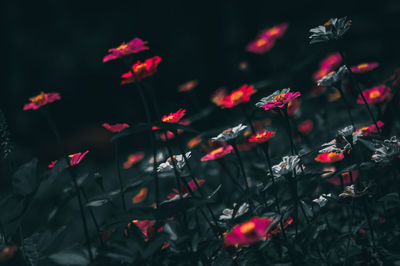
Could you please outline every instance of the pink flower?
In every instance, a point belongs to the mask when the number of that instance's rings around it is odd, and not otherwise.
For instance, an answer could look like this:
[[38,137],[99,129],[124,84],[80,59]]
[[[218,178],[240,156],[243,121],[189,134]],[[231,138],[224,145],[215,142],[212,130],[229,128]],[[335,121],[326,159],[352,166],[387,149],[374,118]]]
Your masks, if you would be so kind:
[[[179,192],[177,189],[173,189],[173,192],[169,194],[168,194],[167,198],[170,199],[174,198],[180,194],[184,195],[188,195],[190,192],[186,186],[182,186]],[[188,185],[193,193],[195,191],[197,190],[197,187],[193,180],[189,182]],[[206,180],[202,179],[198,180],[196,177],[196,181],[199,186],[202,186],[205,181]]]
[[262,131],[257,132],[257,134],[253,135],[249,138],[249,142],[254,143],[263,143],[269,141],[275,134],[275,132],[264,130],[260,130]]
[[286,22],[279,24],[272,27],[261,32],[260,37],[264,37],[276,40],[282,37],[285,33],[288,27],[288,23],[284,23]]
[[79,164],[80,162],[86,155],[89,151],[88,150],[83,153],[79,152],[79,153],[72,154],[68,156],[70,159],[70,165],[73,166]]
[[214,160],[221,158],[228,154],[232,152],[233,148],[231,145],[227,145],[229,146],[223,146],[211,151],[211,152],[201,158],[201,161],[205,161]]
[[351,71],[354,73],[361,73],[368,72],[378,67],[379,65],[379,63],[377,62],[371,62],[367,63],[363,63],[355,66],[351,66]]
[[[363,136],[367,136],[373,134],[377,134],[378,132],[377,128],[376,128],[375,124],[372,124],[372,125],[361,128],[356,130],[356,132],[361,134]],[[380,121],[377,121],[377,124],[379,128],[383,127],[384,123]]]
[[137,152],[137,153],[129,155],[127,160],[128,161],[124,162],[123,167],[124,169],[128,169],[132,167],[132,166],[140,161],[144,158],[144,153],[142,152]]
[[[381,86],[374,87],[370,89],[368,89],[362,92],[368,104],[374,104],[383,102],[389,95],[390,91],[390,88],[389,88],[384,85],[379,85]],[[364,102],[361,96],[362,95],[359,95],[357,101],[357,103],[362,104],[364,104]]]
[[103,123],[102,126],[108,130],[114,133],[116,133],[120,132],[125,129],[130,127],[129,126],[129,125],[125,123],[121,124],[117,124],[111,125],[107,123]]
[[305,136],[309,134],[312,131],[313,127],[313,121],[311,120],[306,120],[302,122],[298,125],[298,131]]
[[330,54],[322,60],[319,64],[319,70],[317,71],[313,74],[313,79],[315,82],[327,75],[341,64],[342,60],[341,56],[339,52],[335,52]]
[[267,97],[262,98],[256,105],[258,107],[265,108],[263,109],[268,110],[274,108],[281,108],[301,95],[301,93],[299,92],[293,92],[295,93],[290,92],[290,89],[284,89],[280,91],[279,90],[274,92],[273,94]]
[[132,70],[122,75],[123,80],[122,80],[121,84],[127,84],[142,80],[143,79],[153,75],[157,71],[158,65],[161,60],[160,56],[155,56],[155,57],[147,59],[143,63],[139,61],[132,66]]
[[58,161],[56,159],[55,161],[51,161],[51,162],[48,166],[48,168],[53,168]]
[[241,103],[244,103],[249,101],[252,94],[256,93],[256,90],[254,90],[254,86],[245,84],[239,88],[228,95],[227,95],[220,101],[220,105],[224,108],[231,108]]
[[340,161],[344,159],[344,157],[343,153],[331,152],[324,152],[326,153],[318,154],[319,155],[315,158],[315,162],[316,161],[323,163],[334,163]]
[[165,114],[162,118],[162,121],[166,123],[178,123],[182,118],[185,115],[186,111],[185,109],[179,109],[178,111],[174,113],[170,113],[167,117]]
[[39,95],[32,97],[28,100],[32,101],[24,106],[23,110],[28,110],[30,109],[35,110],[49,103],[51,103],[57,100],[61,100],[59,93],[47,93],[41,92]]
[[147,188],[142,188],[132,199],[132,203],[136,204],[137,203],[141,202],[145,200],[147,196],[148,190]]
[[190,91],[198,85],[198,81],[196,80],[191,80],[183,84],[179,85],[178,90],[179,92],[183,92]]
[[247,46],[245,51],[250,52],[258,54],[262,54],[272,49],[275,44],[275,39],[264,37],[260,37],[254,41],[250,42]]
[[246,246],[257,242],[267,237],[267,232],[274,222],[275,221],[271,219],[266,217],[255,217],[250,220],[242,224],[237,225],[229,232],[225,233],[224,238],[224,246]]
[[[351,181],[350,173],[348,172],[344,172],[346,173],[342,173],[340,176],[336,176],[328,180],[329,183],[337,185],[341,185],[341,179],[342,177],[343,183],[343,185],[350,185],[352,184]],[[354,182],[357,180],[359,173],[358,171],[353,171],[351,172],[353,181]],[[341,178],[340,177],[341,175]]]
[[103,62],[105,62],[123,57],[130,54],[137,53],[143,50],[147,50],[150,49],[146,46],[147,42],[143,41],[139,38],[134,38],[134,39],[127,43],[122,43],[119,47],[110,49],[107,51],[111,54],[106,55],[103,59]]

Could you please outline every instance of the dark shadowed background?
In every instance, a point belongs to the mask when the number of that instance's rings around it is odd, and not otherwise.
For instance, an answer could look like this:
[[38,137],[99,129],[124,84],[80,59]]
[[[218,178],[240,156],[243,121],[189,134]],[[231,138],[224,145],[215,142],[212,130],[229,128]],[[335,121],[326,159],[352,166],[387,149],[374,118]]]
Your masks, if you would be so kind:
[[[108,49],[137,37],[149,42],[150,50],[137,55],[139,59],[157,55],[162,57],[158,72],[150,81],[156,90],[159,107],[162,113],[174,112],[179,108],[187,108],[190,116],[192,106],[188,105],[187,96],[177,92],[177,85],[196,78],[200,83],[195,92],[200,106],[208,106],[211,93],[222,85],[231,90],[246,82],[250,83],[283,74],[286,68],[296,62],[305,62],[301,72],[290,74],[284,86],[291,86],[303,91],[312,87],[311,76],[316,69],[319,60],[329,52],[321,46],[309,46],[308,41],[308,30],[333,17],[349,16],[353,21],[353,26],[348,35],[347,49],[352,62],[375,61],[382,63],[378,73],[387,77],[398,65],[400,41],[399,34],[400,1],[374,1],[316,1],[313,5],[298,1],[287,2],[279,1],[152,1],[8,1],[3,7],[1,16],[5,25],[3,39],[4,47],[2,53],[4,74],[0,105],[8,120],[12,139],[18,149],[24,151],[25,157],[38,156],[43,162],[60,157],[53,135],[39,112],[23,111],[22,107],[30,97],[41,92],[60,92],[63,100],[51,105],[52,114],[65,139],[70,153],[91,149],[91,157],[101,161],[112,157],[112,147],[109,143],[109,135],[100,125],[104,122],[114,123],[123,122],[133,123],[145,120],[143,108],[133,86],[120,86],[120,75],[128,70],[122,61],[112,61],[103,65],[102,60]],[[260,30],[282,22],[289,22],[289,30],[269,53],[260,56],[246,53],[245,46]],[[252,75],[240,73],[238,66],[241,61],[247,61]],[[138,147],[146,145],[139,137],[134,141]]]

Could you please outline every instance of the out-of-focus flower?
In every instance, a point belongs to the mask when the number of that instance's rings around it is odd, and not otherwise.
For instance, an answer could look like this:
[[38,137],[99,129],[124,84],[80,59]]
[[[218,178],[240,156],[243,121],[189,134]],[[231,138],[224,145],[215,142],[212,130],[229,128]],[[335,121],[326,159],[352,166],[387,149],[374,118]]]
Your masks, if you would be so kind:
[[137,203],[141,202],[145,200],[147,196],[148,190],[147,188],[142,188],[132,199],[132,203]]
[[272,166],[272,170],[275,178],[291,173],[295,170],[298,175],[301,171],[301,169],[299,164],[300,160],[300,159],[297,155],[295,156],[285,156],[283,157],[281,162],[277,165]]
[[178,91],[180,92],[184,92],[189,91],[196,87],[198,85],[198,81],[196,80],[192,80],[188,81],[180,85],[179,84]]
[[82,153],[80,152],[73,154],[72,154],[68,156],[70,159],[70,165],[73,166],[74,166],[80,163],[81,161],[86,155],[89,151],[89,150],[86,151]]
[[239,70],[244,71],[248,70],[248,63],[245,61],[241,61],[243,62],[240,62],[239,66]]
[[137,53],[144,50],[150,49],[146,46],[147,42],[143,41],[139,38],[135,38],[127,43],[123,42],[119,47],[110,49],[107,51],[111,54],[106,55],[103,59],[103,62],[105,62],[123,57],[130,54]]
[[317,154],[319,155],[315,158],[315,162],[316,161],[323,163],[334,163],[340,161],[344,159],[344,157],[343,153],[331,152],[325,152],[327,153]]
[[235,106],[241,103],[248,102],[252,94],[256,93],[256,90],[254,90],[254,86],[245,84],[243,86],[227,95],[220,101],[220,106],[223,108],[230,108]]
[[[384,85],[379,85],[381,86],[374,87],[370,89],[368,89],[362,92],[368,104],[374,104],[383,102],[389,95],[390,91],[390,88],[389,88]],[[362,104],[364,104],[364,102],[361,96],[362,95],[359,95],[357,101],[357,103]]]
[[367,63],[363,63],[355,66],[351,66],[350,68],[353,73],[361,73],[368,72],[378,67],[379,65],[379,63],[377,62],[371,62]]
[[145,60],[145,62],[141,62],[139,61],[133,65],[131,71],[127,72],[122,75],[123,80],[122,80],[121,84],[127,84],[142,80],[143,79],[148,77],[154,74],[157,70],[158,65],[161,60],[162,59],[158,56],[154,56],[156,57],[150,58]]
[[51,162],[48,166],[48,168],[53,168],[58,161],[56,160],[52,161]]
[[144,158],[144,152],[138,152],[133,154],[132,154],[128,156],[127,161],[124,162],[123,167],[124,169],[128,169],[132,167],[132,166],[140,161]]
[[288,27],[288,23],[284,22],[274,26],[268,29],[264,30],[260,33],[260,37],[264,37],[276,40],[277,39],[281,38],[285,33]]
[[[158,172],[164,172],[168,171],[173,170],[173,164],[172,160],[174,160],[177,170],[182,170],[185,165],[185,161],[183,155],[173,155],[172,158],[170,156],[166,161],[166,162],[160,164],[157,169]],[[185,154],[185,155],[188,160],[191,156],[191,152],[190,151]]]
[[331,193],[328,194],[324,194],[320,195],[321,196],[317,199],[314,199],[313,202],[317,203],[321,208],[325,206],[329,200],[327,199],[331,197]]
[[348,71],[347,67],[344,65],[337,70],[338,71],[333,71],[329,73],[325,76],[316,82],[318,86],[324,85],[329,86],[334,85],[334,84],[342,79]]
[[258,54],[262,54],[272,49],[275,44],[275,39],[270,38],[262,36],[251,42],[246,46],[246,51]]
[[[357,142],[359,137],[362,136],[366,136],[376,134],[378,134],[378,131],[375,124],[371,124],[373,125],[366,126],[356,130],[353,134],[353,143],[355,143]],[[380,121],[377,121],[378,128],[382,128],[384,125],[384,123]]]
[[313,79],[315,82],[319,80],[328,74],[339,66],[342,60],[340,53],[336,52],[331,54],[330,54],[321,61],[319,65],[319,70],[313,74]]
[[114,133],[116,133],[120,132],[125,129],[130,127],[129,126],[129,125],[125,123],[120,123],[112,125],[111,125],[107,123],[103,123],[102,126],[108,130]]
[[200,136],[196,136],[198,137],[195,137],[188,141],[187,146],[190,149],[192,149],[200,144],[203,140]]
[[368,189],[368,187],[366,187],[361,190],[355,190],[355,186],[354,184],[350,186],[346,186],[343,192],[344,193],[339,194],[339,197],[341,198],[354,197],[352,198],[359,197],[365,194]]
[[247,126],[240,124],[238,126],[224,130],[223,132],[216,137],[213,137],[212,140],[220,142],[227,141],[237,138],[247,127]]
[[[145,241],[151,240],[155,235],[156,231],[154,227],[155,223],[155,221],[153,220],[143,220],[141,221],[137,220],[133,220],[132,223],[136,225],[142,232],[145,237]],[[129,228],[129,225],[128,226]]]
[[347,16],[342,18],[333,18],[331,19],[323,25],[310,29],[311,36],[308,38],[312,39],[310,40],[310,44],[335,40],[341,39],[346,32],[350,29],[351,25],[351,20],[347,20]]
[[349,185],[353,182],[351,182],[352,179],[354,183],[357,180],[359,173],[358,171],[351,171],[351,175],[353,176],[350,176],[350,172],[346,172],[341,174],[340,176],[336,176],[328,180],[329,183],[337,185],[341,185],[341,180],[343,180],[343,185]]
[[23,111],[24,110],[30,110],[28,109],[36,110],[42,106],[47,105],[45,104],[51,103],[57,100],[61,100],[59,93],[47,93],[41,92],[41,93],[33,97],[29,98],[30,102],[30,103],[24,105]]
[[201,161],[205,161],[214,160],[221,158],[228,154],[232,152],[233,148],[231,145],[227,145],[229,146],[223,146],[216,149],[212,151],[206,155],[201,158]]
[[267,97],[262,98],[256,105],[258,107],[263,108],[267,110],[274,108],[281,108],[283,107],[290,102],[301,95],[301,93],[299,92],[290,92],[290,88],[287,88],[280,91],[280,90],[275,91],[275,92]]
[[[170,199],[174,199],[180,196],[180,195],[184,196],[188,196],[190,193],[190,191],[194,192],[197,190],[197,186],[195,182],[193,180],[188,183],[188,185],[190,189],[189,191],[189,189],[185,186],[182,186],[180,190],[180,191],[176,189],[173,189],[173,192],[167,195],[167,198]],[[196,181],[199,186],[201,186],[203,185],[205,181],[204,179],[200,179],[200,180],[196,178]]]
[[168,123],[178,123],[182,118],[185,114],[186,110],[184,109],[179,109],[178,111],[174,113],[170,113],[167,117],[165,114],[162,118],[162,121]]
[[376,162],[379,163],[385,163],[383,164],[389,163],[394,159],[399,157],[400,153],[400,140],[395,136],[393,136],[393,137],[387,140],[386,140],[382,143],[376,144],[376,149],[371,159]]
[[302,134],[306,136],[307,135],[312,131],[313,127],[313,121],[311,120],[304,120],[306,121],[302,121],[298,126],[298,131]]
[[[278,223],[273,229],[269,231],[267,239],[274,235],[278,234],[282,232],[282,229],[280,223]],[[283,225],[283,228],[286,229],[289,225],[293,223],[293,221],[294,221],[292,217],[288,217],[282,221]]]
[[10,245],[12,246],[5,246],[0,252],[0,262],[5,262],[10,259],[14,256],[18,249],[19,248],[15,245]]
[[249,138],[249,142],[258,143],[263,143],[269,141],[275,134],[275,132],[270,131],[266,130],[262,130],[258,132],[256,133],[258,134],[253,135]]
[[264,129],[265,126],[267,126],[271,125],[272,120],[269,118],[265,118],[267,119],[259,120],[255,121],[253,125],[255,130],[258,131],[262,129]]
[[252,135],[252,131],[246,131],[243,133],[244,139],[243,143],[236,144],[239,151],[248,151],[252,149],[258,145],[258,143],[249,141]]
[[239,224],[233,227],[233,229],[229,232],[225,233],[224,238],[224,246],[246,246],[257,242],[266,238],[268,230],[272,225],[275,221],[273,219],[265,217],[255,217],[250,220],[242,224]]
[[211,97],[211,101],[218,106],[220,106],[222,105],[221,101],[224,99],[227,94],[227,92],[226,88],[222,88],[224,87],[217,89],[212,95]]
[[297,99],[295,99],[291,101],[288,104],[287,108],[287,112],[289,116],[294,116],[292,115],[296,114],[299,109],[301,104],[301,100]]
[[249,208],[249,204],[248,203],[244,203],[237,209],[236,213],[233,218],[233,215],[235,207],[236,209],[237,204],[235,203],[233,204],[234,209],[226,208],[222,211],[222,215],[220,215],[219,220],[230,220],[236,218],[237,218],[248,212]]
[[337,101],[337,100],[341,98],[341,95],[339,91],[337,90],[333,91],[335,92],[329,94],[328,97],[328,101],[331,102]]

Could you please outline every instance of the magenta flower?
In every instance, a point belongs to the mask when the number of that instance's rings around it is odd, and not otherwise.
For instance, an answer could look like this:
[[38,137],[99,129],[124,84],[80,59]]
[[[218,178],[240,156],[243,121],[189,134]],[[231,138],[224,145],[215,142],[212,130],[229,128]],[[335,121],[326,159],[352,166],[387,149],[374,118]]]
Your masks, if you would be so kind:
[[367,63],[363,63],[355,66],[351,66],[351,71],[354,73],[361,73],[368,72],[378,67],[379,65],[379,63],[377,62],[371,62]]
[[111,54],[106,55],[103,59],[103,62],[105,62],[123,57],[130,54],[137,53],[143,50],[147,50],[150,48],[146,46],[147,42],[143,41],[139,38],[135,38],[129,42],[125,44],[124,41],[119,47],[110,49],[107,51]]
[[73,166],[74,166],[80,163],[81,161],[86,155],[89,151],[88,150],[82,153],[81,152],[69,155],[68,157],[70,158],[70,165]]
[[274,26],[274,27],[261,31],[260,38],[261,36],[276,40],[282,37],[285,33],[288,27],[288,23],[284,23],[286,22],[279,24]]
[[275,39],[264,37],[259,37],[259,38],[249,43],[246,48],[246,51],[258,54],[262,54],[272,49],[275,44]]
[[262,98],[256,105],[258,107],[263,108],[267,110],[274,108],[281,108],[285,106],[287,104],[301,95],[301,93],[299,92],[290,92],[289,88],[279,91],[279,90],[274,92],[274,93],[267,97]]
[[[368,89],[362,92],[368,104],[374,104],[383,102],[389,95],[390,91],[390,88],[389,88],[384,85],[379,85],[381,86],[374,87],[370,89]],[[357,101],[358,104],[364,104],[364,102],[361,96],[362,95],[359,95]]]
[[47,93],[41,92],[39,95],[32,97],[29,99],[31,102],[25,105],[23,109],[24,110],[30,110],[28,109],[36,110],[42,106],[47,105],[45,104],[51,103],[57,100],[61,100],[59,93]]
[[125,123],[120,123],[112,125],[111,125],[107,123],[103,123],[102,126],[108,130],[114,133],[116,133],[120,132],[125,129],[130,127],[129,126],[129,125]]

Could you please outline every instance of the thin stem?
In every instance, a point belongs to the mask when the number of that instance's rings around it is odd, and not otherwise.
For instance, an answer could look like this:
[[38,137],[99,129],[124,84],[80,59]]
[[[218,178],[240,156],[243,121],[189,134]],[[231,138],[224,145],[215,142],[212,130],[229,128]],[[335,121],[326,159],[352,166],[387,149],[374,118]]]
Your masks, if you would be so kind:
[[370,215],[369,210],[367,203],[367,201],[365,197],[363,200],[363,205],[367,220],[369,229],[370,229],[371,238],[373,246],[373,250],[375,250],[376,247],[375,242],[374,232],[373,229]]
[[241,192],[241,193],[245,193],[245,192],[234,176],[231,173],[225,163],[224,158],[221,158],[216,160],[220,165],[222,169],[226,172],[228,176],[231,180],[238,188]]
[[249,185],[247,180],[245,171],[243,163],[239,152],[237,147],[236,143],[232,142],[229,144],[231,144],[233,148],[239,162],[239,166],[241,170],[244,181],[246,188],[246,193],[249,193]]
[[[90,215],[95,226],[97,233],[98,236],[101,243],[102,244],[104,244],[102,238],[100,231],[100,228],[96,218],[93,211],[91,207],[88,207]],[[87,204],[88,202],[88,198],[86,193],[84,189],[82,188],[81,190],[84,198],[86,202]]]
[[118,140],[114,142],[115,156],[115,161],[117,172],[118,177],[120,185],[121,195],[122,205],[125,212],[127,211],[127,209],[125,199],[124,185],[123,180],[120,169],[120,163],[118,147]]
[[288,115],[286,106],[285,108],[284,106],[283,110],[283,114],[286,121],[287,131],[290,144],[291,150],[291,154],[294,155],[295,155],[295,150],[292,136],[292,132]]
[[353,127],[354,128],[355,128],[354,124],[354,120],[352,115],[350,106],[346,98],[345,97],[344,93],[340,85],[337,88],[337,89],[340,93],[344,103],[345,103],[346,108],[351,124]]
[[246,119],[246,120],[250,127],[253,134],[256,134],[256,131],[253,125],[251,117],[250,117],[243,106],[242,104],[241,107],[242,112],[244,115]]

